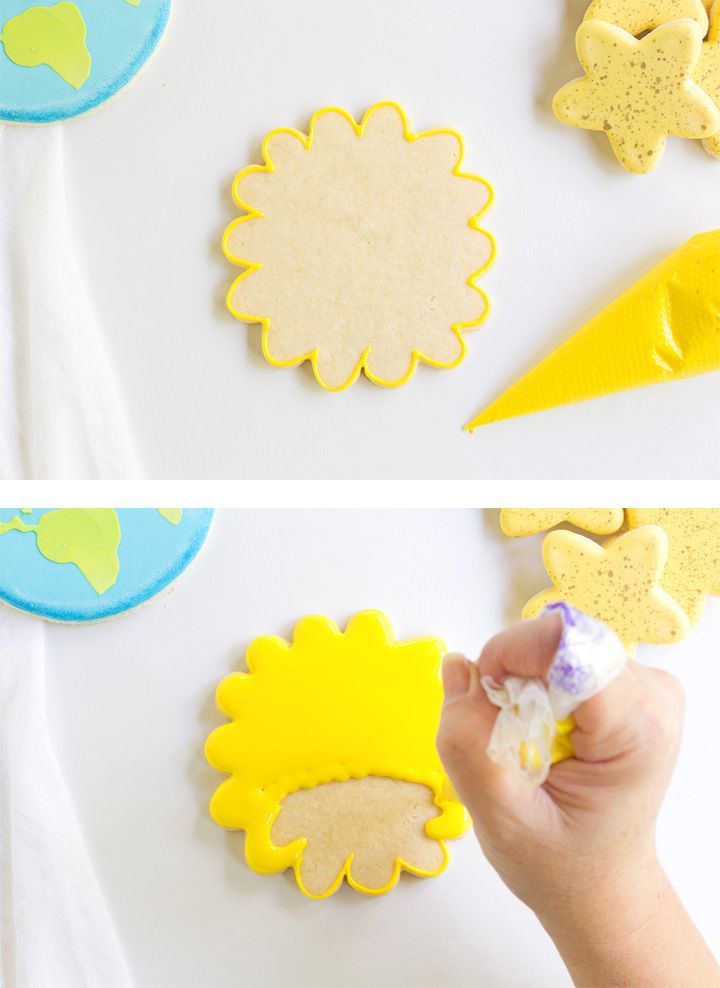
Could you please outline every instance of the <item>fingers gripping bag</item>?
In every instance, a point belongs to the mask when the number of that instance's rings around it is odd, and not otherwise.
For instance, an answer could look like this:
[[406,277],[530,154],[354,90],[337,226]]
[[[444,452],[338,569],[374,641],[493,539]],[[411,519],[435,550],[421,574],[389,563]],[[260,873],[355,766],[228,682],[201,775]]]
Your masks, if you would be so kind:
[[546,681],[510,676],[500,684],[487,675],[480,680],[490,701],[500,709],[488,745],[487,754],[492,761],[513,771],[530,785],[538,786],[545,782],[553,764],[573,756],[574,752],[569,735],[576,726],[571,715],[579,705],[598,693],[620,674],[627,660],[626,650],[612,629],[563,602],[550,604],[542,613],[560,612],[563,622],[562,635]]

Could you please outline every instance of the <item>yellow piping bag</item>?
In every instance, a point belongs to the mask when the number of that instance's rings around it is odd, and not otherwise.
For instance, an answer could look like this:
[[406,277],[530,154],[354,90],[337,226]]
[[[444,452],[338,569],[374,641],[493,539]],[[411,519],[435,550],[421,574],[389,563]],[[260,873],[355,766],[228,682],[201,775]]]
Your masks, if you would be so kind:
[[481,425],[661,382],[687,378],[720,369],[720,230],[697,235],[663,261],[512,386],[464,428],[472,432]]

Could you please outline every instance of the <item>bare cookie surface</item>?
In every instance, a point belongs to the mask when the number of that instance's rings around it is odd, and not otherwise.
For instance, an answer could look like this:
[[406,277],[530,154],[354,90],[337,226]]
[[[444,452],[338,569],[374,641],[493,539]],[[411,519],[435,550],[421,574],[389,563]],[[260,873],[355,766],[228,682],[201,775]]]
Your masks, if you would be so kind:
[[446,854],[441,844],[427,836],[425,829],[426,822],[439,814],[429,787],[394,779],[368,777],[364,779],[327,783],[308,790],[300,790],[285,797],[271,832],[273,842],[281,846],[305,838],[307,842],[296,871],[299,884],[309,895],[324,896],[337,887],[345,876],[352,885],[362,891],[378,892],[387,888],[398,878],[400,860],[406,869],[428,876],[438,874],[445,866]]
[[288,130],[274,131],[266,140],[263,151],[266,165],[247,168],[235,180],[235,199],[249,213],[229,227],[223,243],[228,258],[249,268],[235,281],[227,299],[231,312],[243,321],[263,323],[263,353],[272,364],[285,367],[310,359],[318,382],[332,391],[347,387],[363,371],[377,384],[398,385],[410,378],[419,360],[444,369],[458,364],[465,354],[463,333],[479,325],[487,311],[487,300],[474,281],[493,258],[493,242],[476,222],[492,197],[485,180],[462,172],[463,147],[459,135],[451,131],[432,131],[416,135],[410,132],[403,112],[392,103],[373,106],[359,125],[344,111],[329,109],[315,114],[307,135]]

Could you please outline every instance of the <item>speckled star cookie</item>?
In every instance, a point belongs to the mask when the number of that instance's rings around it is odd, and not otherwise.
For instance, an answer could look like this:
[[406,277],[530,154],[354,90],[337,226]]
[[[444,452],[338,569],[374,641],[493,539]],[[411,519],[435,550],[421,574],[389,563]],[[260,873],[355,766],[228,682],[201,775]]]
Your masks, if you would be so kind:
[[598,20],[613,24],[636,36],[656,28],[670,21],[682,18],[688,18],[697,22],[704,37],[708,30],[708,12],[702,0],[593,0],[586,12],[584,21]]
[[222,243],[228,260],[247,269],[233,282],[227,301],[231,313],[242,322],[262,324],[262,353],[272,365],[285,368],[309,360],[319,385],[337,392],[354,383],[362,372],[377,385],[398,386],[409,380],[420,362],[442,369],[457,366],[466,354],[465,334],[481,325],[489,306],[477,282],[495,253],[492,238],[480,228],[479,219],[493,197],[486,181],[463,170],[463,141],[455,131],[440,130],[412,133],[402,108],[390,103],[373,106],[359,123],[347,112],[333,107],[315,113],[306,134],[286,129],[274,130],[263,143],[263,164],[246,167],[234,181],[234,199],[245,214],[227,229]]
[[543,560],[554,586],[530,599],[523,612],[523,617],[536,618],[548,604],[564,601],[612,627],[621,639],[630,654],[634,654],[638,641],[665,644],[678,642],[691,631],[690,621],[682,608],[660,586],[661,575],[668,555],[668,540],[663,530],[655,526],[645,526],[622,535],[602,546],[581,535],[566,531],[552,532],[544,539]]
[[694,626],[698,623],[704,613],[706,596],[710,594],[720,594],[720,509],[633,508],[627,510],[628,525],[632,530],[645,525],[655,525],[661,527],[666,534],[669,547],[668,558],[662,574],[661,586],[683,609]]
[[621,508],[574,508],[528,509],[502,508],[500,515],[500,523],[503,533],[510,537],[522,537],[541,533],[564,523],[570,524],[589,532],[602,535],[616,533],[623,523],[625,511]]
[[694,20],[680,19],[664,24],[640,40],[615,25],[596,20],[583,22],[577,33],[577,53],[586,75],[562,88],[553,99],[553,111],[560,121],[576,128],[605,132],[622,167],[636,174],[648,173],[659,165],[669,135],[697,139],[710,138],[720,131],[720,111],[711,98],[693,79],[703,48],[703,30]]
[[[714,101],[720,109],[720,0],[717,0],[712,12],[710,30],[707,41],[704,43],[699,63],[693,75],[694,80]],[[715,135],[703,140],[703,146],[710,155],[720,160],[720,131]]]

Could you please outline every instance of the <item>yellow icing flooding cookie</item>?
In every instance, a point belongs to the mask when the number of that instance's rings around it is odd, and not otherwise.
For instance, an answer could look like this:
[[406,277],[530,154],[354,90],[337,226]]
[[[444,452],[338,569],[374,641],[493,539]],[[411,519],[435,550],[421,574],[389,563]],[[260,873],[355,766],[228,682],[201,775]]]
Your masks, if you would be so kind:
[[720,369],[720,230],[696,236],[649,273],[519,380],[467,426],[470,431],[492,422],[657,383],[686,378]]
[[720,594],[720,509],[665,509],[642,508],[627,510],[628,524],[632,529],[649,524],[659,526],[666,532],[669,546],[668,559],[662,574],[661,586],[683,609],[694,626],[700,621],[705,608],[705,599],[708,594]]
[[91,57],[85,42],[86,28],[81,12],[75,4],[70,2],[62,2],[52,6],[41,6],[31,7],[4,23],[0,37],[8,57],[18,65],[29,67],[47,65],[72,87],[78,90],[90,75]]
[[[702,0],[592,0],[583,20],[597,20],[611,23],[633,35],[638,35],[656,28],[670,21],[680,18],[688,18],[697,22],[704,37],[708,29],[708,12]],[[710,5],[713,0],[707,0]]]
[[325,617],[307,617],[296,626],[292,643],[273,637],[256,639],[247,650],[248,674],[229,675],[218,687],[217,703],[232,722],[212,732],[205,747],[210,765],[232,776],[216,790],[209,807],[213,819],[223,827],[246,831],[245,855],[249,866],[262,874],[275,874],[292,866],[300,889],[314,899],[333,894],[345,878],[352,887],[368,894],[388,892],[403,869],[428,878],[442,872],[448,860],[443,841],[460,836],[467,827],[467,815],[454,793],[440,761],[435,743],[442,701],[440,666],[444,648],[436,638],[394,642],[388,620],[376,610],[354,615],[343,633]]
[[527,509],[501,508],[500,521],[502,532],[509,537],[522,537],[537,534],[555,527],[560,524],[567,523],[596,534],[611,534],[617,532],[624,520],[624,510],[620,508],[599,508],[587,509],[581,508]]
[[690,632],[690,623],[684,611],[660,586],[661,575],[668,555],[668,540],[663,530],[655,526],[645,526],[619,536],[603,547],[582,535],[566,531],[555,531],[546,536],[543,545],[543,561],[554,586],[530,599],[523,612],[523,617],[536,618],[548,604],[563,600],[614,629],[632,656],[639,641],[663,644],[678,642]]
[[459,134],[445,129],[412,134],[402,108],[386,103],[372,107],[359,124],[344,110],[329,108],[314,114],[307,135],[287,128],[273,131],[263,143],[264,164],[247,167],[235,179],[234,195],[237,205],[248,213],[229,226],[222,243],[228,259],[248,269],[234,281],[227,298],[229,310],[241,321],[261,323],[263,355],[275,366],[288,367],[309,360],[319,383],[328,390],[341,390],[352,384],[362,371],[377,384],[395,387],[408,381],[420,361],[439,368],[455,367],[466,354],[464,335],[483,321],[489,304],[475,281],[493,259],[493,239],[479,228],[479,217],[491,201],[491,188],[482,178],[462,172],[464,148]]
[[692,79],[702,51],[703,32],[696,22],[687,19],[668,22],[640,40],[618,27],[601,21],[585,21],[577,32],[577,52],[586,76],[563,87],[554,97],[553,110],[560,121],[579,128],[605,132],[619,161],[629,171],[639,174],[650,172],[660,163],[668,135],[699,139],[711,137],[720,130],[720,111],[711,99]]
[[[714,101],[720,109],[720,2],[717,2],[713,10],[708,40],[704,43],[699,63],[693,75],[694,80]],[[705,149],[711,156],[720,159],[720,132],[715,135],[704,140],[703,145]]]

